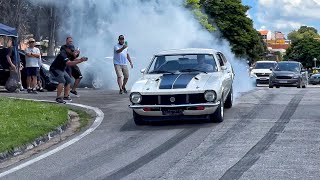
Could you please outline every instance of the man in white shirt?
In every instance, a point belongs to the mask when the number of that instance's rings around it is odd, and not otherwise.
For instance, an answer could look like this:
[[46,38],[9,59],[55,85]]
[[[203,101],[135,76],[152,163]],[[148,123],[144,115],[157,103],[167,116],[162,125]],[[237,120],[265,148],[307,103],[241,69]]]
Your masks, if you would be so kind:
[[39,72],[39,65],[40,51],[39,49],[35,47],[35,39],[31,38],[28,40],[29,46],[25,51],[26,55],[26,63],[27,81],[27,89],[28,93],[32,93],[37,94],[36,88],[37,82],[37,76]]
[[[127,82],[129,77],[129,73],[127,65],[127,61],[129,61],[131,68],[133,68],[133,64],[131,60],[131,58],[128,52],[128,47],[124,40],[124,36],[122,35],[120,35],[118,39],[118,45],[117,43],[114,47],[114,58],[113,56],[114,65],[117,76],[117,81],[120,89],[119,94],[126,93],[127,93],[126,87],[125,86]],[[122,79],[122,75],[124,76],[123,81]]]

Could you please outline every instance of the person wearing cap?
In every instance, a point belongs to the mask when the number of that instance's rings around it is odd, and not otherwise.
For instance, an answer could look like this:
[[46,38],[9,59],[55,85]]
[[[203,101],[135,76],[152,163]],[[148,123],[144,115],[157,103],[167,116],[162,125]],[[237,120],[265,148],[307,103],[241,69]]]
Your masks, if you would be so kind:
[[[71,93],[77,96],[79,96],[77,91],[76,90],[79,85],[81,80],[83,77],[79,67],[76,64],[75,66],[67,67],[67,71],[69,75],[75,79],[74,83],[70,92]],[[64,45],[60,48],[60,52],[64,53],[72,61],[78,57],[79,57],[80,53],[80,51],[79,50],[75,50],[72,37],[71,38],[70,36],[66,38],[66,44]],[[68,51],[70,52],[67,52]]]
[[[124,36],[122,35],[121,34],[118,38],[118,42],[114,47],[114,54],[113,58],[114,66],[117,77],[117,81],[120,91],[119,89],[119,94],[127,93],[127,91],[126,87],[125,87],[129,77],[129,71],[127,66],[127,62],[128,60],[132,68],[133,68],[133,64],[131,60],[131,58],[128,52],[128,48],[127,44],[124,43]],[[122,78],[123,75],[123,80]]]
[[[50,71],[53,77],[53,80],[57,81],[59,83],[57,89],[57,93],[56,102],[59,103],[66,103],[66,101],[72,101],[72,100],[69,95],[70,90],[71,78],[67,71],[66,72],[67,67],[77,66],[76,65],[85,61],[89,58],[84,57],[78,58],[73,59],[73,58],[77,53],[73,51],[72,52],[72,47],[68,46],[67,46],[63,49],[62,49],[53,62],[50,67]],[[62,97],[62,92],[64,88],[64,97]]]
[[36,88],[37,84],[37,78],[39,71],[39,66],[40,50],[36,47],[35,46],[35,39],[31,38],[28,41],[29,47],[25,49],[26,57],[26,63],[25,68],[26,66],[27,80],[27,92],[37,94]]

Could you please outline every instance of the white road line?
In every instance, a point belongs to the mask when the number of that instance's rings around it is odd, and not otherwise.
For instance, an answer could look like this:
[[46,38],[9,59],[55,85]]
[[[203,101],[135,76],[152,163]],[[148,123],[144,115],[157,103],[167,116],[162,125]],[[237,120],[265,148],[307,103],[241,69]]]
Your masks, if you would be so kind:
[[[12,173],[28,166],[45,158],[56,153],[73,144],[92,132],[99,126],[104,118],[104,113],[98,108],[80,104],[72,103],[67,103],[70,105],[76,106],[92,110],[97,114],[97,116],[94,122],[89,129],[88,129],[83,133],[67,142],[52,150],[33,159],[19,165],[15,167],[1,173],[0,174],[0,178],[1,178]],[[47,102],[52,102],[54,101],[35,100],[32,101]],[[22,99],[24,100],[29,100],[31,99]],[[23,98],[14,98],[17,99],[21,99]]]

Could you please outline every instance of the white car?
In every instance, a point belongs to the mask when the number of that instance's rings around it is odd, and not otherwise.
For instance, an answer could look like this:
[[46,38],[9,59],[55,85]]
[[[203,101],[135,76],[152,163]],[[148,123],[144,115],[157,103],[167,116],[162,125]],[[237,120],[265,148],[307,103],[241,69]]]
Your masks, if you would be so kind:
[[257,61],[253,67],[251,71],[251,77],[256,79],[255,83],[257,84],[255,85],[262,84],[269,84],[269,77],[272,72],[272,70],[277,64],[277,62],[275,61]]
[[142,125],[149,121],[153,121],[169,119],[175,119],[179,120],[186,119],[208,119],[213,122],[222,122],[224,117],[224,107],[231,108],[233,101],[233,91],[232,86],[234,77],[234,73],[231,65],[221,52],[211,49],[196,49],[183,49],[163,51],[154,55],[149,65],[146,69],[141,70],[144,76],[135,82],[131,90],[130,97],[131,104],[128,106],[133,109],[133,115],[136,125]]

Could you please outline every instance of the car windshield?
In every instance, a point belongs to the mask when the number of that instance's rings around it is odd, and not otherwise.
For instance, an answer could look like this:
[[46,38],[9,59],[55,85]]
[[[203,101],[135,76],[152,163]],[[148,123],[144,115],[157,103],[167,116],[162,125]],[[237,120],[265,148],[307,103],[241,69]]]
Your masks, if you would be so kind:
[[278,63],[277,67],[276,65],[275,71],[286,71],[299,72],[299,64],[297,63]]
[[256,63],[255,68],[256,69],[267,69],[274,68],[276,66],[276,62],[259,62],[261,63]]
[[203,72],[205,73],[218,71],[217,70],[216,62],[212,54],[180,54],[178,55],[163,55],[155,56],[147,72],[147,73],[152,74],[166,73],[185,72]]

